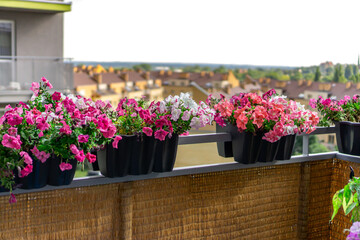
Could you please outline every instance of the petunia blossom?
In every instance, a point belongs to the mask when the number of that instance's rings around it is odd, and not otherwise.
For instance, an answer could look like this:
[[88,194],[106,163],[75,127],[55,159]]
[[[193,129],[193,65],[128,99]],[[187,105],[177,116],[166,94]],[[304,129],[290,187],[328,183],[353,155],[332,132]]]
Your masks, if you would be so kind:
[[118,143],[121,139],[122,141],[122,137],[118,135],[116,136],[115,137],[112,143],[113,148],[117,148],[116,149],[118,148]]
[[70,170],[72,169],[72,165],[71,164],[62,162],[63,163],[60,163],[59,167],[61,171]]

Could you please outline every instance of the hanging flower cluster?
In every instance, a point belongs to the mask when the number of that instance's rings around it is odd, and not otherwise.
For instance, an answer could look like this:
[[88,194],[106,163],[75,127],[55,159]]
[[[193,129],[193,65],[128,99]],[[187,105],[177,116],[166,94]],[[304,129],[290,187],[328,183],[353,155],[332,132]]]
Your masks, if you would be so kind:
[[216,111],[215,120],[220,126],[224,126],[228,124],[236,125],[240,132],[246,131],[256,134],[264,134],[263,139],[272,142],[276,142],[283,136],[304,132],[309,133],[315,130],[315,127],[319,120],[317,113],[306,110],[303,105],[291,100],[289,101],[284,97],[275,96],[275,91],[273,89],[261,96],[255,93],[241,93],[238,95],[234,95],[229,101],[223,96],[219,99],[214,99],[210,97],[208,100],[213,105]]
[[90,152],[91,150],[107,143],[114,137],[114,127],[111,120],[103,113],[102,105],[100,106],[91,100],[71,95],[65,96],[59,92],[49,93],[48,90],[52,88],[51,83],[45,78],[39,83],[33,83],[31,88],[33,95],[27,103],[20,102],[16,108],[7,105],[5,114],[0,119],[0,152],[3,156],[0,162],[0,172],[1,186],[11,190],[14,184],[14,170],[16,169],[20,178],[25,177],[31,173],[33,169],[33,161],[45,162],[52,156],[62,158],[59,167],[61,171],[69,170],[73,167],[68,161],[75,158],[78,162],[83,163],[87,159],[90,163],[96,161],[96,156]]
[[324,126],[328,126],[333,123],[341,121],[360,122],[360,95],[355,94],[352,98],[350,96],[346,96],[342,99],[338,100],[330,98],[325,99],[320,96],[317,100],[315,99],[310,99],[309,104],[312,108],[317,109],[321,113],[322,117],[319,125]]

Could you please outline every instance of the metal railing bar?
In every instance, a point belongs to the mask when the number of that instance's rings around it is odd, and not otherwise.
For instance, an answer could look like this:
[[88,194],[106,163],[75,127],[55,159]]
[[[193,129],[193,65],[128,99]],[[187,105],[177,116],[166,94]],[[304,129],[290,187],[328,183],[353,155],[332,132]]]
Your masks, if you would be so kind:
[[229,133],[209,133],[207,134],[197,134],[185,136],[180,136],[179,139],[179,145],[192,144],[204,143],[217,142],[222,142],[231,141],[231,137]]

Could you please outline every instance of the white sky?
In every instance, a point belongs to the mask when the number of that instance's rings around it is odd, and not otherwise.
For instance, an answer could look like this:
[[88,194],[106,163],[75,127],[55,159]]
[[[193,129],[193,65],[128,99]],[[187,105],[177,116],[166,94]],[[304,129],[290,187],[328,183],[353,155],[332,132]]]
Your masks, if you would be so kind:
[[65,23],[64,56],[86,61],[117,61],[205,63],[267,65],[302,66],[317,65],[325,61],[332,61],[336,63],[348,63],[355,64],[360,50],[360,0],[239,0],[235,1],[225,0],[107,0],[72,0],[72,11],[65,14]]

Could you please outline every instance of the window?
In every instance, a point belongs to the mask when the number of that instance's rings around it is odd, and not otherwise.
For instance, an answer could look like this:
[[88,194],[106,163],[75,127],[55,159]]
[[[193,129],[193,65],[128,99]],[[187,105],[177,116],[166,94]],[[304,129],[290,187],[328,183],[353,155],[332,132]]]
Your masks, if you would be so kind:
[[14,23],[11,21],[0,20],[0,57],[3,56],[13,56],[15,51],[13,50],[15,49],[14,42]]

